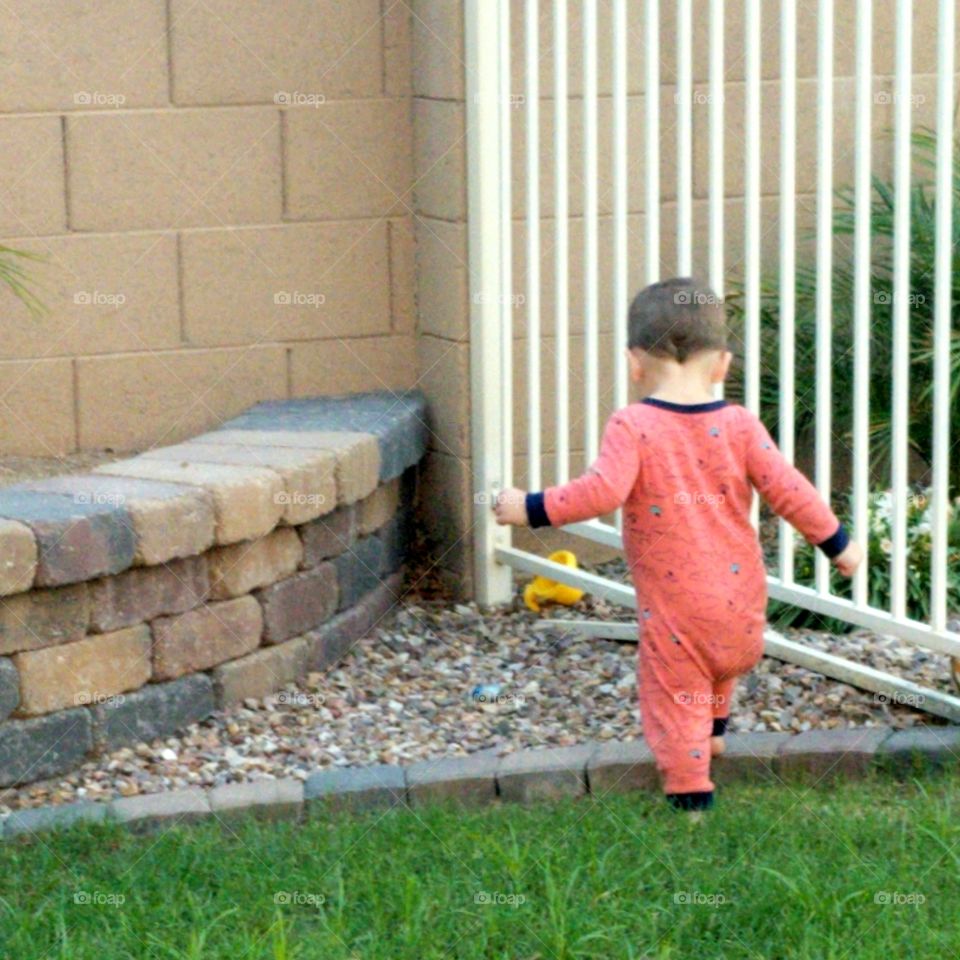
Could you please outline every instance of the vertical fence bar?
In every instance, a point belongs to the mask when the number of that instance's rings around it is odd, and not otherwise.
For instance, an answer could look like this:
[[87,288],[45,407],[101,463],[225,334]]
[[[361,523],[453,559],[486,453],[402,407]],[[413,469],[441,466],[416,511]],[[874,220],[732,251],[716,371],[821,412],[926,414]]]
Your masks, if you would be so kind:
[[584,389],[584,449],[587,464],[596,460],[599,444],[598,410],[599,392],[598,374],[599,304],[599,284],[598,263],[599,259],[598,136],[597,102],[598,90],[597,72],[598,68],[597,0],[583,0],[583,72],[584,94],[583,100],[584,134],[584,359],[585,368]]
[[500,177],[499,192],[501,239],[501,285],[499,295],[502,362],[505,373],[502,386],[503,424],[505,453],[502,471],[504,485],[512,486],[513,466],[513,328],[513,313],[515,300],[512,273],[512,224],[511,84],[510,46],[511,42],[510,15],[510,2],[499,4],[499,63]]
[[692,21],[691,0],[677,0],[677,90],[675,99],[677,110],[677,270],[679,275],[686,276],[691,273],[692,259],[692,113],[693,97],[692,74]]
[[508,600],[513,586],[510,568],[493,560],[495,547],[510,545],[509,528],[496,525],[487,496],[506,484],[506,462],[510,455],[504,421],[512,413],[502,402],[504,383],[511,375],[502,355],[500,295],[503,289],[501,245],[502,235],[501,179],[503,175],[500,142],[502,131],[501,113],[506,107],[500,95],[501,75],[500,60],[509,53],[501,49],[500,15],[508,0],[467,0],[465,9],[467,100],[469,250],[471,294],[471,429],[475,479],[473,508],[475,557],[474,570],[477,601],[484,605]]
[[[785,458],[792,464],[795,454],[795,325],[796,259],[796,148],[797,44],[796,37],[797,15],[796,0],[783,0],[781,7],[781,107],[780,160],[781,177],[780,192],[780,265],[779,288],[780,321],[779,386],[779,446]],[[794,576],[794,532],[789,523],[782,519],[779,523],[779,577],[784,584],[792,583]]]
[[613,169],[614,199],[613,203],[614,231],[614,305],[613,338],[615,365],[615,407],[619,408],[628,402],[627,365],[624,356],[627,340],[627,316],[629,292],[628,231],[628,167],[627,24],[626,0],[614,0],[613,15]]
[[528,488],[539,491],[541,485],[541,439],[540,327],[541,321],[540,220],[539,71],[539,0],[526,0],[525,15],[526,179],[527,210],[526,251],[527,278],[526,291],[527,345]]
[[710,212],[709,217],[709,282],[713,291],[722,299],[725,290],[724,275],[724,126],[724,0],[711,0],[710,13],[709,66],[709,139],[710,147],[708,196]]
[[892,614],[904,616],[906,604],[906,559],[907,543],[906,518],[908,486],[909,345],[910,243],[910,145],[912,9],[911,0],[897,0],[895,87],[894,181],[893,348],[893,373],[891,467],[893,499],[892,512],[891,588]]
[[555,208],[555,343],[556,442],[556,483],[563,483],[569,478],[569,416],[568,387],[569,369],[568,310],[569,229],[568,220],[569,201],[568,194],[568,101],[567,53],[568,34],[566,0],[554,0],[554,96]]
[[[865,548],[869,541],[868,499],[870,454],[869,415],[870,388],[871,252],[870,220],[871,178],[872,43],[873,0],[862,0],[858,7],[856,30],[855,213],[854,247],[854,352],[853,497],[853,535]],[[870,558],[866,555],[853,581],[854,600],[859,606],[868,603],[867,566]]]
[[940,632],[946,628],[947,606],[947,516],[949,485],[950,431],[951,302],[952,294],[951,258],[953,183],[953,102],[955,23],[954,0],[940,0],[938,26],[937,135],[936,200],[936,260],[935,264],[933,478],[931,513],[932,542],[931,547],[931,626]]
[[[724,261],[724,113],[725,104],[724,83],[724,0],[711,0],[710,11],[709,55],[709,172],[708,177],[709,235],[709,283],[714,293],[723,300],[725,296]],[[724,383],[715,384],[714,394],[718,399],[724,396]]]
[[[752,411],[759,414],[760,328],[760,50],[760,0],[745,0],[746,44],[746,90],[744,204],[745,228],[745,317],[744,350],[745,406]],[[759,498],[754,494],[750,518],[756,527],[759,521]]]
[[[833,109],[834,0],[820,0],[818,15],[817,167],[816,262],[816,345],[815,480],[818,491],[829,502],[831,498],[831,469],[832,408],[831,397],[832,330],[833,186]],[[815,579],[817,591],[829,593],[829,560],[818,550],[815,562]]]
[[659,180],[660,148],[659,29],[659,0],[646,0],[645,9],[646,42],[645,51],[645,236],[646,258],[646,280],[648,284],[658,281],[660,274],[660,185]]

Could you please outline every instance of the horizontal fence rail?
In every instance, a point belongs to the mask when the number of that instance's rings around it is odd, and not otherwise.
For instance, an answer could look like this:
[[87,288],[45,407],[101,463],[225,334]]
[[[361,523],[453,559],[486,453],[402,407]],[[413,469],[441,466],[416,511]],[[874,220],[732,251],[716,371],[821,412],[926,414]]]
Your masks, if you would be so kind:
[[[812,451],[811,478],[869,554],[852,582],[838,580],[827,558],[808,548],[784,520],[779,520],[768,583],[770,598],[960,658],[950,574],[959,547],[947,535],[960,490],[951,489],[951,414],[960,390],[953,300],[955,11],[953,0],[939,0],[935,35],[916,37],[913,0],[896,0],[891,76],[877,76],[878,20],[872,0],[842,7],[833,0],[727,0],[520,0],[470,0],[466,5],[468,31],[468,159],[470,192],[473,430],[478,507],[474,537],[477,594],[483,604],[506,600],[513,586],[503,569],[542,572],[625,604],[632,588],[595,575],[560,567],[517,547],[488,510],[490,485],[507,485],[516,465],[518,482],[533,490],[566,481],[595,459],[605,418],[631,400],[625,358],[628,300],[640,286],[675,274],[703,276],[727,302],[736,361],[730,381],[716,391],[761,415],[788,461]],[[621,548],[622,510],[611,518],[569,525],[566,532],[614,549]],[[929,271],[919,268],[914,240],[918,190],[934,209]],[[936,52],[935,94],[917,95],[912,56],[916,41]],[[512,405],[513,351],[522,342],[526,382]],[[924,134],[931,147],[928,179],[916,159]],[[853,98],[851,129],[837,103],[840,95]],[[514,275],[513,246],[524,253],[525,272]],[[840,676],[832,660],[820,658],[818,669]],[[752,517],[759,529],[760,501],[755,496]],[[517,414],[527,429],[513,431]]]

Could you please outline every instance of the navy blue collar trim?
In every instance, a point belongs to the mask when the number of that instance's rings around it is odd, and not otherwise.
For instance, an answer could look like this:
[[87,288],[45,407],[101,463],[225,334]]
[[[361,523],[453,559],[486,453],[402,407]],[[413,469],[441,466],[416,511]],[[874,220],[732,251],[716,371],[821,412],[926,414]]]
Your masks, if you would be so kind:
[[697,413],[708,412],[720,409],[728,405],[728,401],[724,398],[706,402],[691,404],[682,404],[651,397],[646,397],[640,402],[664,409],[684,413]]

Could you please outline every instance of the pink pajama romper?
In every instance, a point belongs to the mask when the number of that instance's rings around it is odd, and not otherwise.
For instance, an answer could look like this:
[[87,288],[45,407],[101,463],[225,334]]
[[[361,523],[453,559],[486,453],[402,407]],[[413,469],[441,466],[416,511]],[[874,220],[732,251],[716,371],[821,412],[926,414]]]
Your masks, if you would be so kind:
[[753,487],[785,519],[832,558],[849,542],[847,532],[807,478],[783,458],[760,419],[743,407],[723,400],[683,405],[648,397],[614,412],[606,425],[598,458],[581,477],[525,497],[530,526],[565,525],[624,509],[623,547],[636,592],[639,624],[638,689],[644,736],[655,756],[666,793],[677,807],[710,806],[714,787],[710,777],[710,736],[724,732],[735,678],[749,671],[762,656],[767,590],[761,546],[749,518]]

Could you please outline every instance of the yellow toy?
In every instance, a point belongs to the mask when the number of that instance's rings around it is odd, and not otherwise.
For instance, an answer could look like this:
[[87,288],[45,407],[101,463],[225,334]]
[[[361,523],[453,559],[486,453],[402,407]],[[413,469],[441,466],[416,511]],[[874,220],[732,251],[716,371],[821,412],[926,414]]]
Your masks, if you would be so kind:
[[[556,602],[565,605],[572,605],[579,601],[585,593],[582,589],[563,584],[539,574],[524,590],[524,600],[529,609],[535,612],[540,612],[542,603]],[[577,561],[575,556],[571,551],[563,550],[558,550],[549,555],[548,560],[573,568],[577,568]]]

